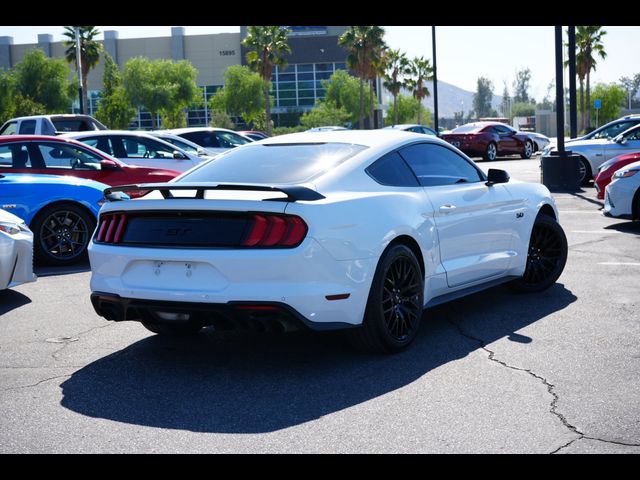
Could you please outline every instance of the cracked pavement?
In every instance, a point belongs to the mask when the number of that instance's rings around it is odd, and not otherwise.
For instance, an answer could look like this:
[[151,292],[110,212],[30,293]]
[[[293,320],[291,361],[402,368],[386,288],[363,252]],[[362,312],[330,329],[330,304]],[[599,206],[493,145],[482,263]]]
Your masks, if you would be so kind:
[[[502,286],[426,311],[419,337],[410,350],[394,356],[372,356],[355,353],[334,334],[249,335],[206,332],[194,339],[163,340],[134,323],[110,323],[96,316],[89,302],[89,272],[79,267],[66,274],[41,276],[37,282],[0,293],[0,453],[101,453],[105,452],[168,453],[343,453],[640,453],[640,315],[638,311],[639,266],[610,266],[606,262],[639,262],[640,225],[602,217],[593,202],[595,191],[588,187],[581,195],[557,194],[556,198],[570,246],[567,268],[557,284],[540,295],[515,295]],[[483,168],[506,168],[514,179],[537,180],[537,159],[478,163]]]

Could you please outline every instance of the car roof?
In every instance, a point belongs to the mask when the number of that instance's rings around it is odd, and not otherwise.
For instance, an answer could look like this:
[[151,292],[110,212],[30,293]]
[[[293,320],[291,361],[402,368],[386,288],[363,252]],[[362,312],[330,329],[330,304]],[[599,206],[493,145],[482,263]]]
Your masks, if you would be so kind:
[[306,131],[306,132],[295,133],[273,137],[263,140],[259,143],[266,145],[289,144],[320,143],[348,143],[372,147],[383,147],[387,145],[392,145],[403,139],[410,140],[431,141],[435,143],[449,144],[435,137],[425,135],[413,132],[389,130],[383,129],[375,129],[373,130],[344,130],[313,132]]
[[165,130],[169,133],[177,134],[184,133],[196,132],[201,131],[212,131],[229,132],[233,133],[238,134],[238,132],[228,129],[213,127],[187,127],[183,128],[179,128],[167,130]]

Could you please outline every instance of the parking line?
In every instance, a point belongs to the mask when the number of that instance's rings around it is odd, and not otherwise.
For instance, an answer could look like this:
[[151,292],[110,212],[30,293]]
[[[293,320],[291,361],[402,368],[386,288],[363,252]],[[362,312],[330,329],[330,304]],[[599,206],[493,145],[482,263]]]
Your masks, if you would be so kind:
[[578,213],[583,214],[581,213],[596,214],[601,215],[601,212],[598,210],[559,210],[559,213],[564,213],[571,214]]
[[640,263],[636,262],[599,262],[598,265],[615,266],[640,266]]
[[592,230],[594,231],[586,230],[572,230],[571,233],[593,234],[616,234],[625,233],[623,232],[612,230]]

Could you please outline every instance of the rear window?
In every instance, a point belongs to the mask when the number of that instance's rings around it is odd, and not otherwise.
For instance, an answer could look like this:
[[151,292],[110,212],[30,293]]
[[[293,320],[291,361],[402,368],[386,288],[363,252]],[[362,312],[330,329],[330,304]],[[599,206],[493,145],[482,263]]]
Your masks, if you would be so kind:
[[459,133],[467,133],[474,132],[482,128],[482,126],[471,124],[467,124],[469,125],[463,125],[452,130],[452,133],[456,134]]
[[252,184],[256,183],[279,184],[296,184],[306,182],[332,169],[368,147],[360,145],[337,143],[323,143],[319,144],[278,144],[248,145],[241,148],[230,150],[180,178],[180,181],[191,182],[227,182]]

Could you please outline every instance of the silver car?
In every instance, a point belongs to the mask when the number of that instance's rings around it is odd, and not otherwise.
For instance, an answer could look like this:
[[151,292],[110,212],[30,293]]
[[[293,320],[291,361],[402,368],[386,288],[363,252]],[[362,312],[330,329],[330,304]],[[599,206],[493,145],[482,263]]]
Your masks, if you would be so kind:
[[0,291],[9,288],[25,283],[35,281],[36,277],[33,272],[33,234],[22,219],[4,210],[0,209]]

